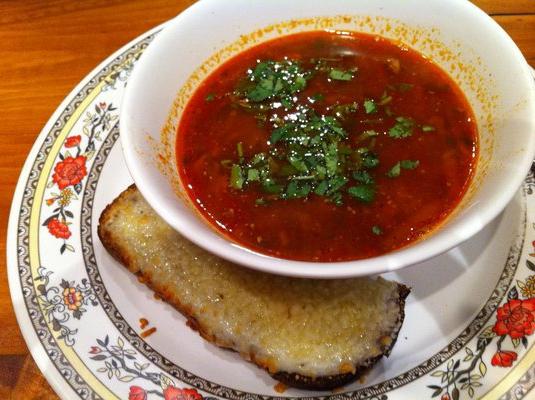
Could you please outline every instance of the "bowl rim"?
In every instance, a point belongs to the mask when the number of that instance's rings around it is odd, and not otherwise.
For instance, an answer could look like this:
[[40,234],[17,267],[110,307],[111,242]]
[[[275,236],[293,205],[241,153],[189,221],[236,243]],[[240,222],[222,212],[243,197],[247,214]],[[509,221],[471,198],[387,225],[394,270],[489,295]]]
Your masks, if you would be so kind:
[[[205,250],[227,260],[258,271],[294,277],[332,279],[374,275],[393,271],[428,260],[457,246],[478,232],[495,218],[505,207],[516,193],[529,170],[535,155],[535,121],[531,120],[531,130],[530,141],[526,145],[528,149],[522,158],[518,160],[519,172],[506,181],[492,202],[478,208],[477,212],[471,213],[460,221],[450,225],[448,237],[439,232],[398,250],[370,258],[350,261],[330,262],[297,261],[261,254],[233,242],[222,234],[210,229],[210,234],[219,236],[223,240],[216,240],[207,232],[199,231],[196,225],[200,223],[205,224],[200,215],[196,215],[197,222],[193,223],[166,209],[158,192],[152,186],[150,180],[144,179],[144,167],[138,160],[139,156],[138,151],[130,137],[129,119],[122,117],[139,96],[134,94],[133,85],[128,84],[124,95],[120,121],[121,143],[127,167],[140,192],[161,218],[182,235]],[[510,63],[518,63],[522,68],[522,75],[516,78],[531,87],[528,98],[528,104],[535,116],[535,84],[531,69],[515,43],[503,29],[489,16],[472,3],[459,0],[457,4],[492,26],[501,36],[514,58]],[[145,51],[131,75],[128,83],[142,78],[143,66],[152,54],[158,52],[165,38],[174,34],[173,27],[196,11],[205,1],[194,4],[166,24],[164,28]]]

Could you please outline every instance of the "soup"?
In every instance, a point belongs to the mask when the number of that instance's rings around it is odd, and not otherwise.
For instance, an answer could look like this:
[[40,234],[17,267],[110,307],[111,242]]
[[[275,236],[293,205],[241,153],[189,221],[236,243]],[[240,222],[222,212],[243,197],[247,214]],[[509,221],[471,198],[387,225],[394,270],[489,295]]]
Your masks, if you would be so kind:
[[355,32],[314,31],[285,36],[258,45],[235,56],[216,69],[195,91],[184,111],[177,132],[176,154],[180,178],[195,207],[216,230],[240,245],[263,254],[294,260],[329,262],[354,260],[381,255],[403,247],[421,238],[438,226],[459,204],[473,175],[478,155],[478,134],[474,116],[466,98],[452,79],[436,65],[412,49],[381,37]]

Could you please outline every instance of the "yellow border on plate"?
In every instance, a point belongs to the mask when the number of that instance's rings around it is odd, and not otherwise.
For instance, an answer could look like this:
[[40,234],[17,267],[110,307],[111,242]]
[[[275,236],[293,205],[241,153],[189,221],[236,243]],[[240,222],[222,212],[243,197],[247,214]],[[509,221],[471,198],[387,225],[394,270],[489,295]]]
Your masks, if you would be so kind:
[[[30,216],[29,241],[29,253],[31,273],[34,278],[38,275],[37,271],[40,265],[39,243],[40,213],[48,178],[52,169],[57,156],[62,146],[65,139],[74,125],[88,107],[97,97],[105,84],[107,76],[84,99],[81,103],[74,111],[56,139],[45,162],[37,183]],[[105,386],[100,381],[86,366],[72,347],[66,345],[64,341],[57,338],[59,335],[54,333],[51,322],[46,321],[47,325],[61,351],[75,370],[94,391],[100,396],[107,399],[120,399]],[[41,302],[38,302],[43,315],[45,314]],[[37,291],[37,284],[35,278],[32,283]]]

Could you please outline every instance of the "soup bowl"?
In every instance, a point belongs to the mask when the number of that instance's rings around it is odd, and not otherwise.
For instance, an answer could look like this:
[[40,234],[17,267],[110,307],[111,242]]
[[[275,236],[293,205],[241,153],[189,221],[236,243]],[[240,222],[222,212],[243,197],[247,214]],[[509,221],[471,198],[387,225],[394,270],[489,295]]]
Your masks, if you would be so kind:
[[[145,51],[136,66],[128,82],[120,117],[121,141],[128,169],[142,194],[159,215],[175,229],[195,243],[216,255],[245,266],[271,273],[302,277],[333,278],[370,275],[391,271],[426,260],[450,249],[474,235],[502,211],[520,186],[532,162],[535,149],[535,89],[528,65],[513,41],[489,16],[466,0],[377,0],[372,2],[350,0],[236,1],[202,0],[193,5],[167,24]],[[202,81],[222,63],[244,50],[264,41],[284,35],[315,30],[354,31],[375,34],[406,44],[434,62],[450,75],[464,93],[474,112],[479,132],[479,158],[474,176],[460,204],[439,226],[420,240],[396,251],[372,258],[340,262],[311,262],[287,260],[258,253],[242,246],[216,231],[199,213],[188,196],[178,174],[175,146],[178,125],[188,100]]]

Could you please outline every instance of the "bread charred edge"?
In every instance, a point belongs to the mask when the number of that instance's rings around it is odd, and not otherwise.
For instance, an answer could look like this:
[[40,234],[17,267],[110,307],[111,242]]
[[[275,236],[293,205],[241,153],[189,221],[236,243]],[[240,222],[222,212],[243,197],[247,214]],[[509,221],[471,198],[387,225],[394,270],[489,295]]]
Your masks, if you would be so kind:
[[[196,331],[206,340],[220,347],[226,348],[234,351],[234,344],[221,339],[210,333],[192,315],[192,310],[181,303],[180,299],[162,285],[152,282],[150,274],[145,274],[135,268],[133,261],[120,245],[115,245],[111,233],[104,228],[108,220],[112,218],[115,205],[128,197],[131,192],[137,191],[137,187],[133,183],[106,207],[99,218],[98,235],[105,248],[115,259],[136,276],[163,300],[175,308],[187,318],[187,326]],[[346,385],[360,378],[384,356],[388,357],[397,340],[399,331],[404,319],[405,298],[410,294],[410,288],[398,283],[398,298],[399,316],[395,326],[390,333],[391,342],[387,345],[382,345],[382,353],[356,365],[353,372],[324,376],[311,377],[282,371],[270,372],[268,366],[258,362],[253,354],[241,354],[242,357],[254,363],[265,370],[275,379],[291,387],[310,390],[329,390]]]
[[275,379],[289,386],[302,389],[313,390],[325,390],[334,389],[351,383],[363,376],[384,356],[388,357],[397,340],[399,331],[403,322],[405,315],[404,310],[406,297],[410,294],[410,288],[402,284],[398,284],[398,295],[399,317],[396,324],[391,333],[391,343],[382,348],[382,353],[354,366],[355,368],[354,372],[326,376],[310,377],[301,375],[296,373],[278,372],[270,375]]

